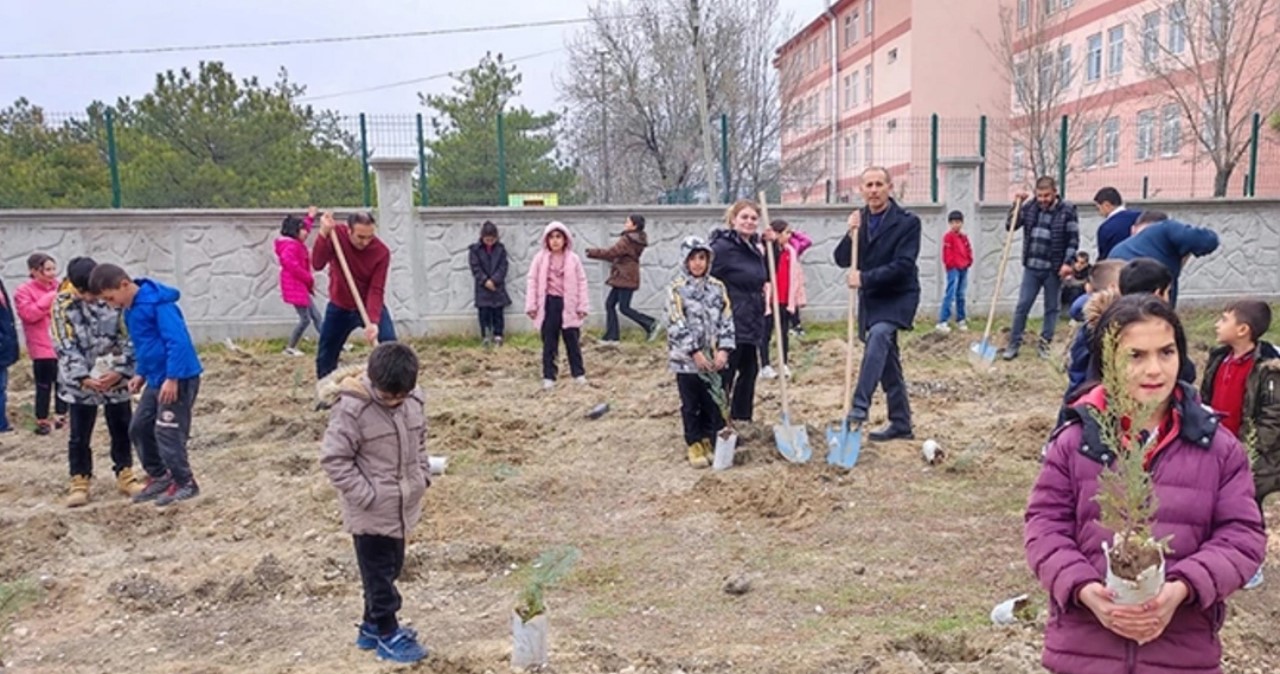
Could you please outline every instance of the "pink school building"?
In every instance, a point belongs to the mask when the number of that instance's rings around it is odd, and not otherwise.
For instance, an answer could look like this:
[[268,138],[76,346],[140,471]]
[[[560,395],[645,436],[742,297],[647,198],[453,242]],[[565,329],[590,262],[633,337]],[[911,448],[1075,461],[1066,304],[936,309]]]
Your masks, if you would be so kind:
[[[1193,40],[1210,40],[1211,10],[1224,0],[950,0],[944,3],[913,0],[844,0],[833,4],[780,47],[775,62],[780,71],[784,117],[782,140],[783,200],[789,202],[839,201],[856,197],[856,179],[862,168],[875,163],[890,168],[901,198],[919,202],[930,198],[931,115],[939,115],[938,156],[978,154],[978,118],[987,117],[987,199],[996,200],[1031,183],[1034,171],[1028,105],[1046,98],[1019,94],[1018,87],[1042,87],[1051,76],[1054,84],[1038,118],[1040,127],[1051,119],[1052,175],[1057,175],[1058,119],[1069,116],[1067,193],[1075,201],[1086,202],[1100,186],[1115,186],[1128,198],[1180,198],[1213,196],[1215,166],[1197,132],[1211,134],[1214,105],[1202,103],[1192,124],[1184,107],[1171,100],[1145,60],[1174,63],[1191,49]],[[1256,194],[1280,194],[1280,155],[1264,122]],[[1235,147],[1247,142],[1251,112],[1239,104],[1223,126],[1233,126]],[[1227,185],[1227,196],[1242,195],[1249,156],[1246,151]],[[1274,14],[1261,30],[1280,37]],[[1027,74],[1034,63],[1045,72]],[[1234,23],[1228,30],[1245,31]]]

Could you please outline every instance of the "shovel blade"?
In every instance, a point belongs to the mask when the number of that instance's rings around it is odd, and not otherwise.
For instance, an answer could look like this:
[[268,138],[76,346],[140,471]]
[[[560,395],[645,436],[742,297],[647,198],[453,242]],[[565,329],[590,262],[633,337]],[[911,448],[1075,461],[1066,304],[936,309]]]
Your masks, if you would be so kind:
[[827,432],[828,450],[827,463],[847,470],[855,466],[859,458],[862,441],[861,424],[850,427],[849,420],[845,418],[838,429],[828,427]]
[[773,426],[775,441],[779,451],[785,459],[793,463],[805,463],[809,461],[812,455],[812,450],[809,444],[806,427],[800,426],[792,426],[789,419],[784,415],[781,424]]
[[989,367],[994,364],[998,354],[998,350],[995,345],[988,341],[973,342],[970,347],[970,360],[974,366],[980,366]]

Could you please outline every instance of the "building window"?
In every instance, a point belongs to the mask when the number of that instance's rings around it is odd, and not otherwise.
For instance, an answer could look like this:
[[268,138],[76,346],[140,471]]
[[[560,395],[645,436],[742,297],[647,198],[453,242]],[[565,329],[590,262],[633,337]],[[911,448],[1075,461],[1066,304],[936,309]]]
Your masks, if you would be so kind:
[[872,67],[869,63],[865,68],[863,78],[864,76],[865,101],[869,104],[873,104],[874,100],[873,79],[873,72]]
[[1015,63],[1014,68],[1014,76],[1015,96],[1019,102],[1023,103],[1027,102],[1029,95],[1027,72],[1028,65],[1026,60],[1020,60]]
[[860,41],[859,22],[859,10],[855,8],[851,13],[851,25],[852,43],[856,43]]
[[1143,18],[1142,55],[1144,64],[1152,64],[1159,57],[1161,13],[1157,11],[1146,14]]
[[1025,149],[1021,144],[1015,143],[1012,149],[1011,169],[1010,182],[1015,183],[1021,182],[1023,174],[1026,172],[1026,154]]
[[853,38],[851,32],[852,14],[847,14],[844,19],[843,45],[847,49],[853,42]]
[[1155,128],[1156,114],[1155,110],[1146,110],[1138,112],[1137,123],[1137,136],[1136,157],[1138,161],[1144,161],[1152,159],[1155,154]]
[[1061,0],[1061,8],[1066,9],[1072,7],[1074,3],[1074,0]]
[[1119,118],[1112,117],[1105,120],[1103,127],[1103,156],[1102,161],[1105,166],[1113,166],[1117,164],[1119,159],[1119,137],[1120,131]]
[[865,26],[865,34],[870,37],[874,32],[874,0],[865,0],[864,8]]
[[1108,64],[1107,71],[1108,75],[1118,75],[1123,72],[1124,60],[1124,41],[1125,27],[1122,25],[1111,28],[1108,32]]
[[1181,123],[1181,111],[1178,104],[1167,104],[1162,111],[1161,148],[1161,156],[1168,157],[1176,156],[1180,152],[1182,139]]
[[1053,87],[1056,73],[1055,64],[1052,54],[1040,54],[1041,59],[1038,70],[1038,79],[1037,81],[1039,100],[1041,104],[1047,104],[1053,99]]
[[1168,17],[1168,50],[1174,54],[1181,54],[1185,50],[1187,37],[1187,8],[1184,0],[1179,0],[1169,6],[1167,11]]
[[819,116],[824,124],[829,122],[830,120],[832,104],[832,92],[830,87],[823,90],[822,99],[822,108]]
[[1060,46],[1058,57],[1059,75],[1059,87],[1061,91],[1065,91],[1069,89],[1072,83],[1073,77],[1072,48],[1070,44]]
[[1028,25],[1029,19],[1029,0],[1018,0],[1017,7],[1017,20],[1019,28],[1024,28]]
[[849,92],[851,100],[851,105],[855,107],[859,104],[858,100],[860,83],[859,72],[855,71],[849,76],[850,81]]
[[842,80],[842,85],[844,94],[842,100],[842,109],[847,110],[853,107],[852,97],[851,76],[849,75],[845,75]]
[[863,147],[865,163],[869,165],[874,161],[873,142],[873,134],[871,128],[864,129]]
[[1058,9],[1058,5],[1057,0],[1042,0],[1042,4],[1044,12],[1046,16],[1051,14]]
[[858,161],[858,152],[857,137],[856,133],[851,133],[846,136],[844,141],[845,163],[845,173],[852,174],[857,171]]
[[1100,32],[1087,37],[1087,82],[1095,82],[1099,80],[1101,76],[1102,62],[1102,36]]
[[1098,125],[1094,123],[1085,124],[1082,146],[1082,164],[1085,169],[1091,169],[1096,168],[1098,161]]
[[1228,40],[1231,33],[1231,13],[1228,0],[1210,0],[1211,7],[1210,12],[1210,37],[1215,42],[1222,42]]

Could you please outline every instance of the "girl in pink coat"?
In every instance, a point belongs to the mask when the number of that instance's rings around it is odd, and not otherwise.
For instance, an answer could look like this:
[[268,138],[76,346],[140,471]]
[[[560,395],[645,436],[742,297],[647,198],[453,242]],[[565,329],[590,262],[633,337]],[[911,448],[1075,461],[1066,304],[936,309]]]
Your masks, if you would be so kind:
[[316,211],[312,206],[305,218],[286,216],[281,227],[281,236],[275,240],[275,250],[280,266],[280,287],[283,301],[295,309],[300,320],[292,332],[284,353],[293,356],[303,356],[302,352],[296,348],[308,325],[314,325],[318,334],[320,329],[321,317],[312,300],[314,292],[314,279],[310,264],[310,255],[305,242],[310,232]]
[[[32,360],[36,391],[35,410],[37,422],[36,434],[47,435],[55,427],[60,430],[66,423],[67,403],[55,397],[54,392],[58,372],[56,352],[53,345],[50,327],[52,307],[57,295],[58,281],[56,263],[52,257],[43,253],[33,253],[27,262],[31,279],[18,287],[14,294],[14,305],[22,323],[28,354]],[[55,401],[56,422],[50,422],[49,415],[51,401]]]
[[577,383],[587,383],[580,345],[580,329],[588,312],[588,294],[586,273],[580,258],[572,249],[572,238],[567,228],[560,222],[552,221],[544,230],[541,249],[534,257],[527,280],[526,313],[540,331],[543,344],[543,389],[553,389],[558,372],[557,362],[560,338],[564,340],[572,375]]

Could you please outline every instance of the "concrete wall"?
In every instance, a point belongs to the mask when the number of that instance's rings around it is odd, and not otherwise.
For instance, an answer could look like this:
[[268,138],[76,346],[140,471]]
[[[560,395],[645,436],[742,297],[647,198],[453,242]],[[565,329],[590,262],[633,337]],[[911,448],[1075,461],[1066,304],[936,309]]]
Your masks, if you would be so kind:
[[[121,264],[130,271],[176,285],[183,292],[182,307],[197,339],[286,335],[295,320],[293,312],[280,301],[273,244],[282,212],[226,209],[222,211],[0,211],[0,273],[10,291],[26,278],[25,257],[32,251],[47,251],[62,265],[78,254]],[[379,215],[380,234],[394,250],[388,303],[401,330],[414,334],[476,330],[466,250],[486,218],[497,223],[511,256],[511,328],[516,331],[529,325],[523,314],[524,276],[545,224],[553,217],[566,223],[575,236],[574,249],[610,245],[631,208],[487,209],[409,209],[407,170],[402,181],[380,178],[379,192],[387,205]],[[1280,299],[1280,202],[1265,199],[1149,203],[1186,221],[1214,226],[1223,238],[1223,247],[1211,257],[1190,263],[1183,275],[1181,296],[1187,304],[1220,302],[1224,298],[1248,294]],[[969,286],[970,315],[985,316],[1003,241],[1004,206],[978,206],[972,199],[971,168],[944,166],[947,193],[958,198],[948,205],[910,207],[925,221],[920,266],[924,296],[921,321],[932,322],[943,291],[940,244],[948,208],[965,210],[978,263]],[[804,314],[811,320],[840,318],[846,303],[842,272],[831,263],[831,253],[845,230],[847,207],[808,206],[771,209],[771,216],[785,218],[814,239],[814,247],[803,257],[811,306]],[[651,246],[643,259],[642,284],[634,306],[651,314],[660,312],[663,288],[679,263],[678,244],[687,234],[705,235],[720,222],[720,207],[647,206],[639,209],[646,215]],[[603,262],[585,261],[595,303],[590,324],[602,325],[608,266]],[[1003,284],[1000,309],[1012,309],[1021,272],[1019,235]],[[1092,250],[1098,219],[1090,203],[1081,206],[1085,250]]]

